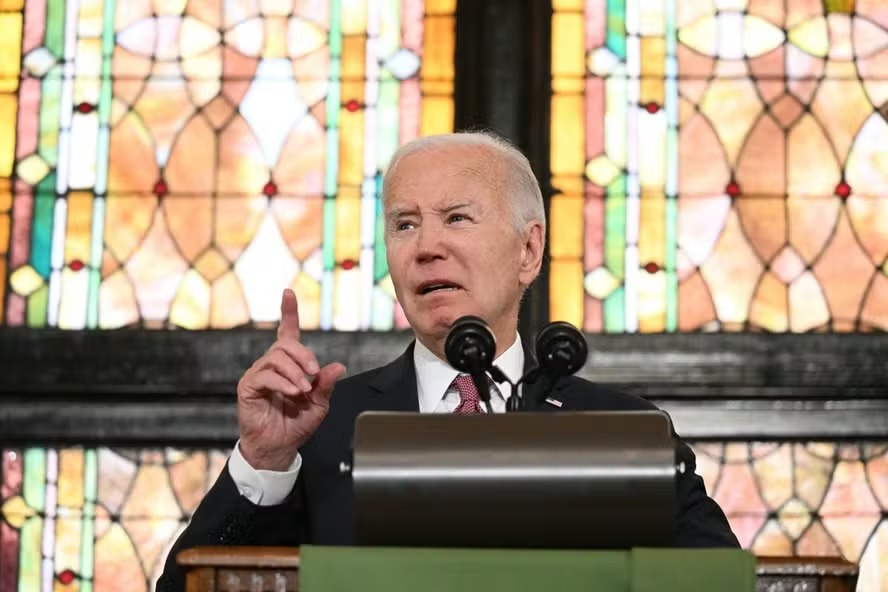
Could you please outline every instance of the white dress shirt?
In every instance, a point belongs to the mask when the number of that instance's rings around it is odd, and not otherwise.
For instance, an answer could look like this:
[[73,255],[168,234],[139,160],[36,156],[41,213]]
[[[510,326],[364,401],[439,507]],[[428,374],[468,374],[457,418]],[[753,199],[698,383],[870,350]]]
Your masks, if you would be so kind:
[[[246,461],[240,451],[238,442],[229,458],[229,472],[240,493],[254,504],[265,506],[277,505],[287,497],[295,484],[302,464],[301,455],[297,455],[292,465],[285,471],[256,470]],[[416,370],[419,411],[423,413],[452,413],[460,403],[459,392],[451,386],[459,372],[434,354],[417,340],[414,349],[414,365]],[[514,383],[523,375],[524,353],[520,338],[516,333],[515,342],[493,363]],[[507,383],[496,383],[491,388],[491,405],[495,413],[505,412],[506,400],[511,394],[511,386]],[[481,410],[487,410],[482,403]]]

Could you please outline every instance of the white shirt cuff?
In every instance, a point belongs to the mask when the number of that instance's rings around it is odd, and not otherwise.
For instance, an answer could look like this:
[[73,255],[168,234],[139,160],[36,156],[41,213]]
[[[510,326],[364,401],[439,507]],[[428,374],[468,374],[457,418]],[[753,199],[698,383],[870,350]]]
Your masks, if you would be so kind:
[[253,503],[262,506],[271,506],[281,504],[291,492],[297,480],[302,462],[301,456],[299,453],[286,471],[257,470],[248,463],[241,454],[238,441],[229,458],[229,472],[240,494]]

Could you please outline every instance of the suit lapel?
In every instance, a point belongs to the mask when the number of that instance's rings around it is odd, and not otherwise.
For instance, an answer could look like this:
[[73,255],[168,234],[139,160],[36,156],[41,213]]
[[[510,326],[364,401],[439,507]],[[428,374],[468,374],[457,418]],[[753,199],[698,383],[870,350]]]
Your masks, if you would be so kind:
[[372,392],[371,398],[367,401],[369,408],[375,411],[392,411],[419,412],[419,405],[415,366],[413,360],[414,343],[412,341],[405,352],[397,359],[385,366],[381,367],[378,373],[374,376],[369,385]]

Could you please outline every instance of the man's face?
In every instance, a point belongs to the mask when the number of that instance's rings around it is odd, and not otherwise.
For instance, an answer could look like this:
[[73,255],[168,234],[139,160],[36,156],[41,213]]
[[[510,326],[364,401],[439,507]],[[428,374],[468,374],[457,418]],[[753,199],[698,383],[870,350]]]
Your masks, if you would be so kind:
[[499,339],[511,339],[507,332],[516,330],[521,291],[538,275],[541,248],[532,241],[541,243],[542,225],[534,222],[527,237],[515,229],[509,202],[512,196],[503,195],[505,167],[494,151],[483,147],[451,146],[420,151],[403,158],[397,166],[385,205],[387,259],[396,294],[414,331],[429,348],[441,343],[453,321],[464,315],[478,315],[487,322]]

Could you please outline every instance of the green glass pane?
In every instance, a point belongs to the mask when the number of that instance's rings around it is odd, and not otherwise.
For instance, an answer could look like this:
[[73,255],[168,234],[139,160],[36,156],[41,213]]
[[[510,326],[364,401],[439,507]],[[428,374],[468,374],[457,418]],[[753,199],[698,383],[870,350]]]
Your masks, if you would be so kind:
[[604,326],[605,332],[614,333],[620,333],[625,332],[625,296],[624,287],[620,286],[604,300]]
[[45,450],[38,448],[29,448],[24,451],[23,479],[22,488],[23,497],[26,504],[30,507],[40,512],[44,511],[46,478]]
[[64,57],[64,35],[66,4],[65,0],[46,0],[46,10],[45,39],[44,44],[56,57],[60,59]]
[[614,54],[622,60],[626,59],[626,46],[625,37],[626,33],[625,24],[625,0],[607,0],[607,26],[606,45]]
[[335,253],[334,249],[335,245],[335,198],[328,197],[324,199],[323,224],[323,237],[322,241],[323,257],[323,268],[326,270],[332,270],[335,266]]
[[382,81],[379,86],[379,96],[377,106],[377,127],[378,167],[381,171],[385,169],[398,147],[400,130],[399,125],[399,112],[400,85],[396,80]]
[[39,135],[38,152],[50,166],[56,167],[58,158],[59,114],[60,103],[62,67],[58,65],[52,68],[45,76],[42,82],[39,113]]
[[[385,224],[381,199],[377,201],[377,209],[374,248],[374,279],[377,283],[388,274],[388,270],[385,246],[384,242]],[[381,195],[381,188],[382,176],[377,174],[377,195]]]
[[41,572],[43,519],[36,516],[29,519],[23,524],[20,535],[19,576],[19,592],[33,592],[41,589]]
[[626,200],[625,193],[607,196],[605,203],[605,223],[604,256],[605,266],[617,277],[621,279],[625,276],[624,266],[626,242]]
[[38,186],[34,201],[34,207],[32,220],[31,265],[44,279],[48,279],[51,269],[52,232],[55,204],[56,199],[54,191],[55,179],[55,173],[53,172],[43,179]]
[[47,320],[48,298],[48,287],[45,285],[27,297],[27,326],[31,328],[42,328],[46,326]]
[[[81,533],[81,550],[80,573],[84,580],[91,580],[93,576],[94,554],[95,501],[97,497],[98,468],[97,453],[96,449],[86,449],[84,453],[84,495],[83,518]],[[92,590],[92,582],[84,582],[80,587],[81,592]]]

